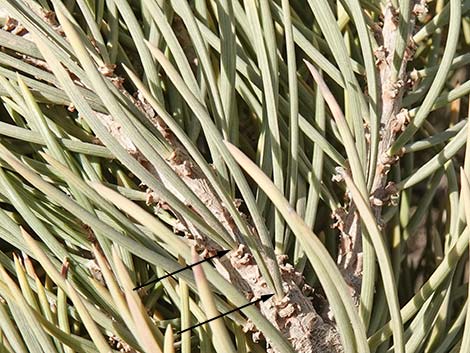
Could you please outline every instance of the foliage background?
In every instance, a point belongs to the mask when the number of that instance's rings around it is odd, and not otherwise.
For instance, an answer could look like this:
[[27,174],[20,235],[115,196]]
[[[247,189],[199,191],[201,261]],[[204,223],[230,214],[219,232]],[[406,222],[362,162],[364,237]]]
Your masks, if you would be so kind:
[[[468,252],[470,209],[468,145],[468,73],[470,34],[469,1],[346,1],[112,0],[1,0],[0,61],[0,239],[0,349],[4,352],[343,352],[470,352],[470,324]],[[136,292],[133,287],[198,260],[195,250],[207,258],[221,248],[233,250],[228,257],[175,275]],[[180,335],[175,332],[230,310],[266,293],[276,293],[272,299]]]

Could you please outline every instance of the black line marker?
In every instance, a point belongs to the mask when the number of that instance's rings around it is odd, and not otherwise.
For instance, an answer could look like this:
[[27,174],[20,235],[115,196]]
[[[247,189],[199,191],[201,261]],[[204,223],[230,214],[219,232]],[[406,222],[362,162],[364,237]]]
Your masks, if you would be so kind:
[[252,302],[250,302],[244,305],[237,308],[231,310],[225,313],[219,315],[213,318],[207,320],[185,329],[177,332],[176,334],[178,335],[184,332],[188,331],[205,324],[209,322],[217,319],[232,313],[236,311],[238,311],[246,307],[261,301],[265,301],[272,297],[274,293],[270,294],[263,295],[258,299]]
[[154,280],[148,282],[140,285],[132,289],[136,290],[148,285],[151,284],[158,282],[163,279],[164,279],[173,275],[191,268],[194,266],[199,264],[217,257],[219,258],[223,256],[229,252],[231,250],[222,250],[217,252],[217,254],[197,262],[175,271],[167,274]]

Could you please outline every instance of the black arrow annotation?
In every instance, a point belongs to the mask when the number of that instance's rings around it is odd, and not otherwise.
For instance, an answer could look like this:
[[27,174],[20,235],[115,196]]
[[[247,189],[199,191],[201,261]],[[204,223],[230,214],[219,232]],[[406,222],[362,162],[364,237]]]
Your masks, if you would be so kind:
[[231,310],[225,313],[219,315],[210,319],[204,321],[195,325],[185,329],[177,332],[176,334],[178,335],[195,328],[222,317],[232,313],[240,310],[246,307],[254,304],[261,301],[265,301],[272,297],[275,294],[273,293],[270,294],[262,295],[259,299],[255,300],[237,308]]
[[217,257],[218,258],[222,257],[230,251],[231,250],[220,250],[222,251],[217,251],[216,255],[209,257],[180,269],[151,281],[145,283],[133,288],[134,291],[151,284],[159,282],[159,281],[178,273],[184,271],[193,267],[194,266],[199,264]]

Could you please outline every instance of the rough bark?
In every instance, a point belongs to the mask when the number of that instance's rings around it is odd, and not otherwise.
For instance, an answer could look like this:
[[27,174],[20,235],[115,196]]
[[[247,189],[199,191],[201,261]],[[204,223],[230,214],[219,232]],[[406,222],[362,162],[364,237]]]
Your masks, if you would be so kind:
[[[312,288],[305,284],[301,273],[295,271],[292,265],[286,263],[287,256],[278,256],[278,265],[281,271],[282,283],[285,295],[279,302],[274,297],[267,301],[260,303],[260,310],[265,317],[289,339],[296,352],[303,353],[331,352],[336,353],[343,351],[338,334],[333,323],[322,317],[314,308],[312,298]],[[241,239],[238,228],[226,209],[214,191],[207,179],[188,153],[162,121],[157,118],[157,127],[173,148],[177,151],[178,158],[172,158],[168,161],[170,166],[204,203],[211,212],[217,217],[232,236],[234,240]],[[230,253],[227,260],[222,260],[216,267],[222,275],[239,289],[249,300],[271,292],[261,274],[259,268],[246,245],[240,244],[237,251]],[[187,227],[187,233],[199,243],[207,256],[213,255],[220,248],[201,234],[190,222],[179,215],[181,224]],[[253,331],[255,340],[259,339],[260,334],[253,325],[249,324],[244,329]],[[147,114],[151,111],[151,107],[141,102],[137,106],[145,105]],[[283,353],[277,351],[272,347],[268,347],[268,352]],[[254,228],[250,226],[254,236],[256,236]],[[178,196],[178,190],[171,190]]]
[[[383,25],[375,27],[375,37],[380,45],[375,52],[377,69],[379,74],[380,106],[380,139],[378,149],[378,158],[370,196],[371,204],[378,224],[382,226],[381,212],[383,206],[392,200],[397,191],[393,183],[387,181],[387,175],[392,164],[398,162],[399,156],[389,156],[387,153],[399,133],[404,130],[409,121],[408,111],[401,108],[401,101],[406,90],[412,83],[407,73],[407,62],[412,59],[414,52],[414,44],[411,37],[416,16],[427,10],[424,2],[419,0],[413,5],[412,18],[406,33],[407,40],[406,47],[397,75],[396,79],[392,79],[392,69],[395,52],[396,38],[399,34],[398,21],[399,12],[388,1],[383,9]],[[362,257],[363,253],[361,223],[355,205],[351,202],[346,209],[336,210],[335,215],[338,221],[337,225],[341,233],[340,254],[338,258],[338,263],[349,286],[355,302],[358,303],[362,279]]]

